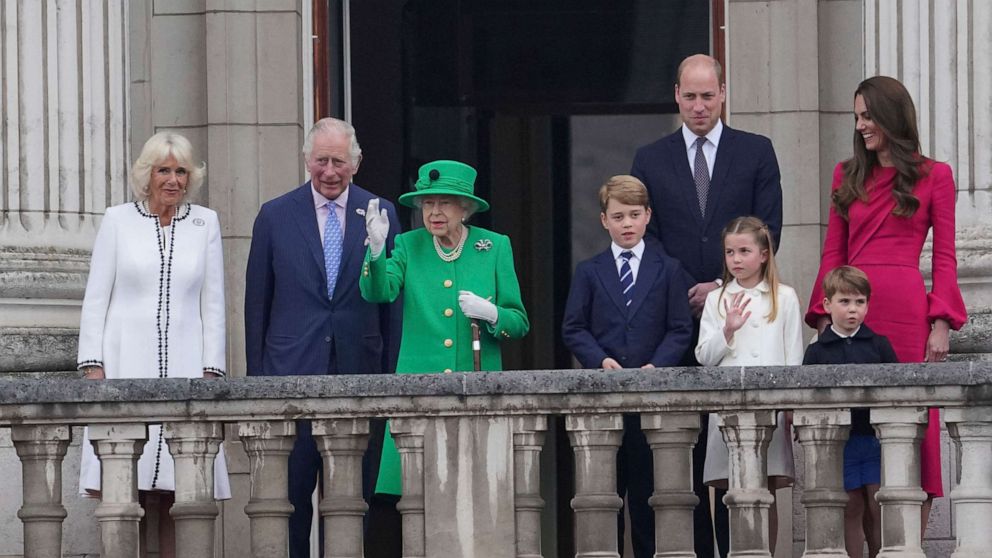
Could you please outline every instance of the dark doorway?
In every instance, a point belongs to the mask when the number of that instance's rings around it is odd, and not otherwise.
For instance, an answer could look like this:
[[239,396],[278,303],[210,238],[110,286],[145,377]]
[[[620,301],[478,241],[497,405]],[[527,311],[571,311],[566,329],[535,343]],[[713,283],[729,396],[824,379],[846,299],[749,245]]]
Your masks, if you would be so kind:
[[[315,74],[318,116],[344,116],[343,91],[345,64],[341,63],[343,24],[349,31],[351,119],[363,148],[364,160],[355,182],[392,200],[412,188],[418,166],[433,159],[456,159],[473,165],[479,171],[476,192],[491,203],[492,211],[474,216],[473,222],[511,237],[523,297],[532,325],[528,337],[503,346],[505,369],[572,368],[572,357],[560,341],[560,324],[574,264],[606,247],[609,241],[599,224],[595,190],[611,175],[628,173],[635,148],[677,128],[673,86],[679,61],[690,53],[709,52],[722,55],[721,21],[723,0],[315,0],[319,64]],[[547,495],[546,532],[557,532],[556,541],[543,541],[546,556],[573,556],[570,501],[573,465],[567,439],[561,427],[547,445],[542,465],[551,484]],[[407,228],[419,226],[405,209],[401,220]]]

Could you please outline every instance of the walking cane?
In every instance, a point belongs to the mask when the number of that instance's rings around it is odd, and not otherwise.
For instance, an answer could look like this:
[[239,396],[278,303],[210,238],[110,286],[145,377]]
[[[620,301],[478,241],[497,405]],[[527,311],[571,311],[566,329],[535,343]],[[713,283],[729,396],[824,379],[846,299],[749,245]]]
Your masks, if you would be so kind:
[[471,319],[470,322],[472,333],[473,366],[473,370],[477,372],[481,370],[481,352],[480,329],[477,319]]

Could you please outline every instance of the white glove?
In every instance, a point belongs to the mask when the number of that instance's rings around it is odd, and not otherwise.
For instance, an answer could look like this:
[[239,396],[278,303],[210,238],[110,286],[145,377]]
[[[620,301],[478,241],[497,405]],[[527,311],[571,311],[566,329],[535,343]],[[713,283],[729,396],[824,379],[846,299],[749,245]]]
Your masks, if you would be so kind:
[[498,319],[498,310],[495,304],[469,291],[463,290],[459,292],[459,305],[464,315],[470,318],[477,319],[481,319],[495,325]]
[[367,234],[372,260],[377,259],[382,252],[384,248],[389,229],[389,222],[386,209],[379,210],[379,198],[374,198],[369,201],[365,216]]

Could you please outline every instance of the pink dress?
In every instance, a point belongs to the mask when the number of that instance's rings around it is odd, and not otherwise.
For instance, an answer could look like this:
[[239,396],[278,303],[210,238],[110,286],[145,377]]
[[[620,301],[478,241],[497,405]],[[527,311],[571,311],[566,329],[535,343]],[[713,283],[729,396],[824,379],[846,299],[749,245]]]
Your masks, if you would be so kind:
[[[852,265],[864,271],[871,282],[872,293],[866,322],[871,329],[888,338],[901,362],[923,362],[933,320],[945,319],[955,331],[965,323],[968,315],[958,286],[955,247],[955,187],[950,166],[926,159],[922,166],[924,175],[912,190],[921,203],[912,217],[906,218],[891,214],[897,203],[891,193],[896,171],[894,167],[876,167],[867,180],[868,202],[854,201],[849,208],[849,220],[844,220],[831,206],[826,239],[805,322],[815,328],[818,317],[827,314],[823,307],[822,279],[829,271],[841,265]],[[930,409],[930,419],[922,445],[922,487],[931,496],[942,497],[939,417],[936,409]],[[919,266],[921,250],[932,226],[933,232],[932,287],[928,293]],[[842,163],[834,171],[832,191],[839,187],[843,177]]]

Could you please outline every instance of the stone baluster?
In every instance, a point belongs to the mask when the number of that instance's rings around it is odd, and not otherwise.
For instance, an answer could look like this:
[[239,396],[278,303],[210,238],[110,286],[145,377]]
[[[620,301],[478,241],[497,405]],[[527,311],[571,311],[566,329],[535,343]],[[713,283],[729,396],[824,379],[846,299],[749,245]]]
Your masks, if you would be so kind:
[[741,556],[771,558],[769,547],[769,509],[774,500],[767,486],[767,451],[776,423],[776,412],[770,411],[733,411],[719,414],[718,423],[729,449],[729,488],[725,500],[730,514],[730,558]]
[[921,543],[922,530],[921,521],[921,507],[926,497],[920,486],[920,446],[928,416],[927,408],[884,408],[871,410],[871,419],[881,443],[882,460],[881,487],[876,496],[882,511],[881,550],[878,558],[924,558]]
[[166,440],[175,463],[175,501],[170,512],[175,521],[176,529],[176,555],[191,558],[214,558],[214,529],[219,510],[214,497],[214,462],[224,435],[222,423],[214,422],[178,422],[164,424],[163,435]]
[[67,514],[62,502],[62,462],[67,450],[70,438],[69,427],[60,425],[24,425],[11,427],[11,439],[22,465],[22,505],[17,514],[23,523],[25,558],[62,558],[62,522]]
[[101,525],[102,558],[139,558],[139,522],[144,513],[138,502],[137,462],[147,439],[147,425],[138,423],[92,424],[88,430],[88,436],[101,463],[101,502],[93,513]]
[[294,508],[288,501],[288,460],[295,441],[296,425],[290,421],[246,421],[238,423],[239,436],[249,460],[250,468],[250,499],[244,510],[250,523],[252,557],[276,558],[288,556],[288,522]]
[[419,558],[425,556],[426,548],[424,497],[424,437],[428,422],[426,418],[398,418],[390,421],[389,428],[401,459],[402,496],[396,507],[402,517],[402,558]]
[[619,557],[617,545],[617,515],[622,505],[622,500],[617,494],[616,454],[622,440],[623,432],[622,414],[603,415],[570,415],[566,417],[566,427],[575,455],[575,495],[571,504],[575,514],[575,538],[576,558],[595,557]]
[[368,446],[369,430],[369,419],[327,419],[312,421],[312,431],[317,447],[323,458],[323,487],[324,495],[319,505],[324,527],[324,555],[339,558],[363,558],[363,519],[368,507],[363,498],[362,487],[362,458]]
[[652,413],[641,415],[641,428],[653,453],[654,492],[649,502],[655,512],[655,534],[656,554],[668,558],[694,558],[693,512],[700,499],[694,494],[692,484],[692,452],[699,436],[700,418],[699,413]]
[[818,410],[794,411],[794,421],[805,457],[804,486],[802,500],[806,513],[806,547],[802,558],[847,558],[844,535],[844,511],[848,498],[843,486],[843,455],[850,428],[850,412],[846,410]]
[[547,418],[543,416],[521,416],[511,418],[513,437],[514,463],[514,496],[516,543],[516,558],[541,558],[541,513],[544,507],[544,502],[540,495],[540,457],[547,428]]
[[992,547],[992,529],[988,528],[992,520],[992,425],[992,407],[973,407],[969,408],[950,408],[945,410],[945,420],[956,450],[959,471],[950,495],[952,504],[957,546],[951,558],[985,558]]

